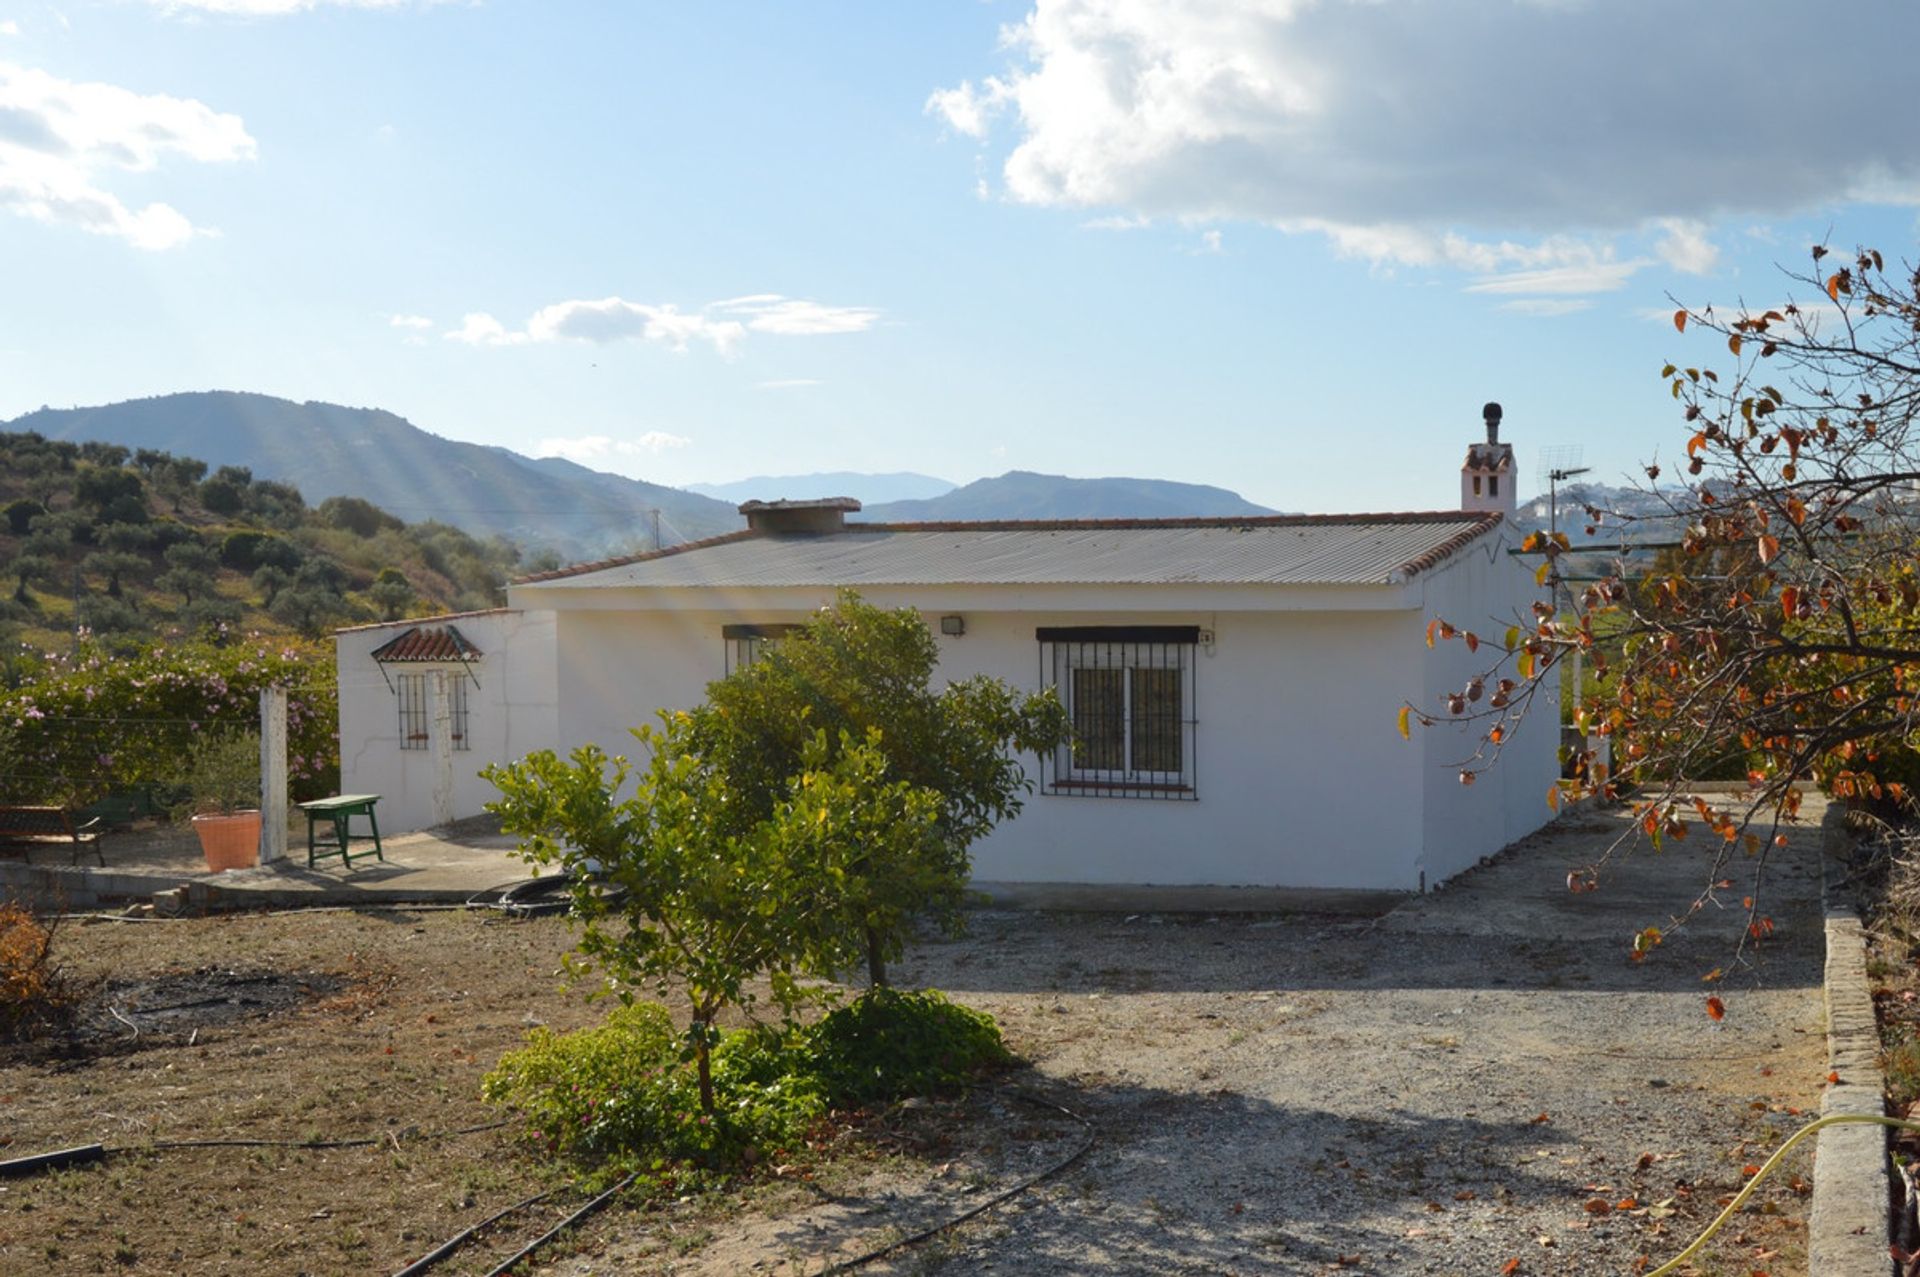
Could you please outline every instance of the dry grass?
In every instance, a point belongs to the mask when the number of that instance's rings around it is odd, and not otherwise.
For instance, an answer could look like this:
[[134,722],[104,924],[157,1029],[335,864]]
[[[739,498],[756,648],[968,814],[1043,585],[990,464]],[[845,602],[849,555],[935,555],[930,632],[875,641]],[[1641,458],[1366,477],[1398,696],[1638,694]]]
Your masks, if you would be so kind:
[[91,990],[91,983],[76,978],[55,956],[57,921],[42,922],[16,903],[0,903],[0,1043],[29,1041],[64,1027]]
[[[13,1156],[99,1141],[115,1150],[104,1165],[0,1183],[0,1271],[139,1271],[183,1274],[394,1271],[485,1214],[558,1182],[554,1169],[523,1153],[510,1129],[435,1140],[427,1136],[498,1118],[477,1099],[480,1076],[535,1018],[568,1029],[594,1018],[580,996],[560,994],[555,969],[568,941],[564,925],[552,921],[508,922],[460,914],[316,914],[71,928],[62,935],[70,961],[87,977],[120,981],[223,967],[318,974],[340,980],[339,992],[293,1009],[196,1029],[178,1026],[78,1045],[76,1058],[0,1057],[0,1155]],[[381,1143],[348,1149],[224,1148],[147,1151],[156,1142],[203,1139],[329,1140],[372,1136]]]

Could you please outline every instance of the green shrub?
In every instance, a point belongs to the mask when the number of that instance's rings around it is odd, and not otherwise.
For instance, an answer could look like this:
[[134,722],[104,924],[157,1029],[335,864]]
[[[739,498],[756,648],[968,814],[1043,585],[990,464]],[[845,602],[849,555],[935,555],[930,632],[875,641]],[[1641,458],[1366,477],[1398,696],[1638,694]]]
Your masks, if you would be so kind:
[[872,990],[831,1013],[805,1031],[803,1045],[809,1069],[836,1103],[858,1103],[894,1099],[967,1085],[985,1071],[1010,1064],[1013,1058],[1003,1043],[998,1026],[988,1014],[952,1002],[937,990],[905,991],[884,987]]
[[812,1079],[787,1072],[780,1043],[761,1031],[726,1032],[712,1058],[717,1107],[711,1118],[701,1113],[697,1077],[682,1057],[683,1036],[676,1031],[666,1010],[657,1004],[638,1002],[615,1009],[602,1025],[561,1035],[541,1027],[528,1033],[526,1045],[505,1055],[482,1083],[483,1099],[518,1109],[551,1153],[584,1163],[729,1170],[755,1154],[797,1141],[826,1108],[824,1096]]
[[785,1036],[768,1029],[726,1031],[713,1051],[712,1064],[716,1109],[710,1118],[701,1114],[698,1082],[685,1042],[664,1007],[643,1001],[617,1008],[597,1027],[561,1034],[540,1027],[528,1033],[525,1046],[507,1053],[482,1082],[483,1099],[518,1110],[549,1154],[589,1165],[644,1171],[684,1187],[692,1176],[733,1174],[771,1151],[795,1146],[832,1105],[854,1105],[962,1086],[1012,1059],[991,1016],[953,1003],[935,991],[911,992],[883,989],[866,993],[813,1025]]

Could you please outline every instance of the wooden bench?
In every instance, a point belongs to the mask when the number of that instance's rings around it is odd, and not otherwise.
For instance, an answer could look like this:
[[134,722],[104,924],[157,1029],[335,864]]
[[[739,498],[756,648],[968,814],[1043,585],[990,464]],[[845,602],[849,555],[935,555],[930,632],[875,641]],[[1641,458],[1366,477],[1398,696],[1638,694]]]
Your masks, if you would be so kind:
[[24,858],[30,859],[31,848],[37,846],[62,846],[71,848],[73,864],[78,865],[82,851],[91,849],[100,866],[104,867],[104,858],[100,848],[100,819],[96,817],[76,826],[70,812],[64,807],[46,806],[0,805],[0,845],[22,848]]
[[[308,827],[308,866],[313,866],[317,856],[340,855],[346,867],[351,868],[350,843],[352,839],[371,840],[376,858],[384,861],[374,809],[380,795],[341,795],[298,804],[299,809],[306,814]],[[371,833],[355,835],[350,832],[351,818],[356,815],[366,816]],[[323,824],[331,826],[332,840],[316,840],[316,826]]]

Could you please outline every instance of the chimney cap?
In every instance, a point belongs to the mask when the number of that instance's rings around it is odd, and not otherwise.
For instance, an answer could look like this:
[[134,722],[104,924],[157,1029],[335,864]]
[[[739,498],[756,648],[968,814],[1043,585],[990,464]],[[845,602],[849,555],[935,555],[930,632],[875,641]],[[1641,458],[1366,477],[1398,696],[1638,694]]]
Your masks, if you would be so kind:
[[1483,407],[1483,419],[1490,423],[1497,423],[1501,421],[1503,416],[1502,406],[1497,402],[1488,402]]
[[780,499],[772,501],[750,500],[738,505],[738,512],[746,518],[750,530],[780,533],[821,533],[837,531],[844,527],[846,515],[862,509],[862,502],[849,496],[805,500]]

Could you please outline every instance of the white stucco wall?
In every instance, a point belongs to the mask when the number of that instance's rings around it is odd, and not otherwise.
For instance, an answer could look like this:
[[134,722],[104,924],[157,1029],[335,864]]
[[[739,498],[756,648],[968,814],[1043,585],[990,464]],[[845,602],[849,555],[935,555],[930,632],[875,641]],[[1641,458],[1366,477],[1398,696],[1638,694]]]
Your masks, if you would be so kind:
[[377,812],[383,834],[412,831],[434,824],[434,761],[429,749],[402,750],[397,697],[388,679],[443,668],[450,679],[468,676],[460,665],[399,664],[388,667],[387,678],[368,654],[409,627],[452,624],[482,652],[466,682],[470,749],[453,751],[452,815],[456,819],[479,814],[495,792],[476,774],[485,764],[516,759],[535,749],[551,747],[557,742],[555,616],[550,612],[496,611],[440,619],[412,620],[339,632],[335,638],[340,687],[341,793],[379,793]]
[[[1457,783],[1458,760],[1472,747],[1456,729],[1440,727],[1401,741],[1394,720],[1404,699],[1431,706],[1482,662],[1456,642],[1427,650],[1421,634],[1433,615],[1496,637],[1535,597],[1530,572],[1492,537],[1400,586],[1330,588],[1170,587],[927,587],[867,591],[870,603],[918,608],[937,635],[942,614],[963,615],[966,634],[940,638],[943,676],[991,675],[1027,690],[1041,687],[1039,626],[1194,625],[1213,636],[1196,654],[1195,801],[1032,794],[1023,814],[974,847],[976,877],[992,882],[1249,886],[1412,891],[1435,885],[1547,820],[1546,791],[1556,772],[1557,712],[1542,704],[1494,769],[1469,788]],[[484,764],[593,741],[612,753],[637,753],[630,731],[660,709],[695,705],[726,668],[725,624],[795,622],[832,599],[828,590],[607,590],[534,583],[513,590],[514,609],[453,620],[484,653],[468,691],[473,749],[456,755],[455,815],[474,815],[492,793],[474,774]],[[401,831],[431,822],[432,755],[399,749],[397,701],[367,653],[413,622],[340,634],[343,792],[380,792],[382,826]]]
[[[974,848],[976,877],[986,881],[1182,885],[1200,884],[1413,890],[1419,887],[1423,751],[1400,740],[1393,724],[1399,703],[1422,688],[1422,620],[1410,609],[1275,612],[1235,610],[1104,611],[1086,594],[1075,611],[1014,609],[1038,600],[983,595],[924,589],[868,592],[878,606],[918,606],[937,634],[940,615],[958,611],[967,621],[963,638],[940,637],[943,675],[954,679],[984,672],[1029,691],[1042,685],[1036,628],[1054,625],[1197,625],[1215,637],[1196,657],[1196,801],[1033,794],[1019,817]],[[806,605],[773,608],[744,596],[729,610],[565,611],[558,616],[559,698],[562,745],[593,741],[615,754],[636,748],[628,730],[660,707],[685,707],[703,700],[706,683],[723,675],[725,623],[802,620]],[[1379,591],[1349,600],[1378,602]]]
[[[1480,772],[1472,787],[1460,784],[1461,765],[1480,748],[1487,721],[1455,725],[1449,721],[1444,702],[1447,693],[1462,690],[1470,678],[1492,669],[1508,627],[1532,628],[1531,605],[1546,594],[1532,579],[1538,560],[1508,555],[1511,539],[1477,545],[1430,574],[1423,582],[1423,603],[1413,640],[1425,657],[1424,699],[1414,701],[1437,719],[1435,728],[1414,727],[1414,739],[1426,757],[1422,769],[1423,809],[1421,866],[1431,887],[1544,825],[1554,814],[1546,798],[1558,774],[1559,704],[1557,680],[1551,680],[1501,747],[1497,761]],[[1424,647],[1425,625],[1438,617],[1487,641],[1474,653],[1460,640],[1438,641],[1430,653]],[[1518,678],[1510,663],[1506,675]]]

